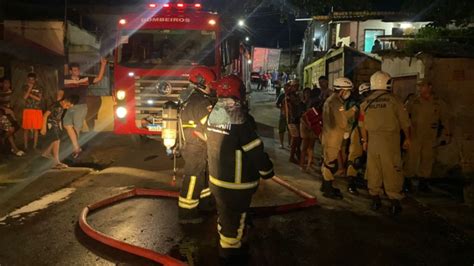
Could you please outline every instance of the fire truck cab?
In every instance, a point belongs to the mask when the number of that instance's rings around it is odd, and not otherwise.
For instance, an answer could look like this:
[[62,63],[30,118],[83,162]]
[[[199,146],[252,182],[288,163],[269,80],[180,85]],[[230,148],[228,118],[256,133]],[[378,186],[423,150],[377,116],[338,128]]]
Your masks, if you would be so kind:
[[114,93],[115,98],[114,123],[114,132],[119,134],[160,135],[162,130],[162,116],[163,104],[169,101],[178,102],[179,96],[189,86],[188,77],[189,72],[194,66],[203,65],[212,68],[219,77],[222,67],[220,49],[220,22],[217,14],[201,10],[201,4],[178,3],[150,4],[144,12],[123,16],[118,22],[118,32],[116,48],[114,54],[115,58],[114,71],[115,84]]

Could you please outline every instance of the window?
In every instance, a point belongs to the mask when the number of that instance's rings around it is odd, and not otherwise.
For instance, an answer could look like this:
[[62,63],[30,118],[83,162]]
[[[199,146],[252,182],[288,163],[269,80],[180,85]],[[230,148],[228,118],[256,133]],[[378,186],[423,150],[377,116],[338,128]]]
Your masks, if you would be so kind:
[[[377,36],[380,36],[385,34],[385,30],[377,29],[366,29],[364,35],[364,51],[369,53],[371,52],[375,42]],[[382,49],[382,45],[380,43],[380,47],[376,48],[376,49],[380,50]]]
[[185,66],[199,64],[209,66],[215,65],[215,53],[216,33],[212,31],[184,30],[139,30],[135,32],[123,32],[119,49],[119,63],[129,67],[154,68],[160,66],[182,65]]

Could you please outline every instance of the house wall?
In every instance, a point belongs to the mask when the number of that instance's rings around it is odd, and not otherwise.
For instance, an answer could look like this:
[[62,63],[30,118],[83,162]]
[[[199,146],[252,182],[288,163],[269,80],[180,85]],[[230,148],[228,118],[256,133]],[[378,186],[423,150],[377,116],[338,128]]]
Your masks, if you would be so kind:
[[451,145],[441,146],[436,148],[437,153],[436,160],[433,171],[433,176],[442,177],[449,175],[453,170],[458,168],[462,169],[463,173],[470,173],[474,172],[474,122],[474,112],[472,112],[472,105],[474,102],[474,59],[460,58],[433,58],[429,56],[415,58],[383,58],[382,69],[394,76],[406,76],[417,75],[421,78],[429,78],[433,83],[433,87],[436,94],[447,103],[450,114],[452,118],[449,126],[452,130],[453,138]]
[[[392,28],[400,28],[403,22],[385,22],[381,20],[368,20],[357,22],[358,21],[345,22],[341,22],[334,26],[336,27],[336,44],[340,42],[349,47],[350,42],[355,41],[357,50],[363,51],[365,42],[365,30],[375,29],[378,30],[384,30],[385,35],[392,35]],[[428,23],[429,22],[415,22],[410,24],[414,27],[403,30],[405,34],[409,34],[415,32]],[[349,28],[349,31],[341,36],[341,29],[345,27],[343,24],[347,24]]]
[[[384,22],[381,20],[369,20],[367,21],[363,21],[359,23],[358,43],[357,48],[358,50],[363,51],[364,51],[365,39],[365,30],[373,29],[380,30],[378,29],[383,30],[385,31],[384,35],[391,35],[392,31],[392,29],[395,25],[395,23],[389,22]],[[352,22],[355,23],[357,22]]]
[[50,50],[60,55],[64,55],[64,33],[63,22],[59,21],[29,21],[9,20],[4,21],[4,27],[6,31],[11,32],[37,44]]

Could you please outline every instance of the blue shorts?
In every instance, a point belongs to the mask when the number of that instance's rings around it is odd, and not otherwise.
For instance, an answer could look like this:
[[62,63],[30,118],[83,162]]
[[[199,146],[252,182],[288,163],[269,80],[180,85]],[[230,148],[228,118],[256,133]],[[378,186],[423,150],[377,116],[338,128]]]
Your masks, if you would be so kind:
[[66,110],[66,112],[63,118],[63,126],[73,126],[76,131],[78,132],[82,129],[85,118],[87,114],[87,104],[77,104]]

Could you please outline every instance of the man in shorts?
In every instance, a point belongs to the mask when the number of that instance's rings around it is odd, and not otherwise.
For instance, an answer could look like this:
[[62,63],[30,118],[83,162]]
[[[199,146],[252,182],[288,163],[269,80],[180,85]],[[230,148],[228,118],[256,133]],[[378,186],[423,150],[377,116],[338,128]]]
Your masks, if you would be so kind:
[[44,114],[43,119],[43,123],[41,131],[41,135],[45,135],[48,142],[47,148],[43,151],[42,156],[49,159],[53,159],[54,161],[53,169],[63,169],[69,167],[60,161],[59,156],[60,141],[62,133],[62,124],[61,119],[64,111],[72,107],[78,99],[76,96],[72,95],[67,98],[62,99],[54,103],[48,108]]
[[101,58],[99,73],[97,77],[89,77],[81,76],[80,64],[74,63],[69,64],[69,75],[64,78],[64,88],[58,92],[58,100],[60,99],[67,98],[73,95],[78,96],[78,103],[68,109],[63,118],[63,125],[70,139],[73,146],[73,157],[77,157],[82,150],[81,150],[78,139],[87,113],[87,108],[86,97],[87,99],[89,85],[97,83],[101,81],[104,75],[106,64],[107,62],[105,58]]

